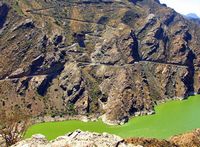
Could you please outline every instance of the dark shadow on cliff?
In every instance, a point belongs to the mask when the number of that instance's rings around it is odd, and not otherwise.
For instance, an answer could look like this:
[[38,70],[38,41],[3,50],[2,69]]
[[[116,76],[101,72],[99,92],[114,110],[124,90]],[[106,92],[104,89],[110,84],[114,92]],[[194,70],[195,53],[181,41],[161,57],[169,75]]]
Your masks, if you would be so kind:
[[38,94],[42,96],[45,96],[48,89],[50,87],[53,80],[54,79],[59,75],[60,75],[64,68],[64,65],[60,64],[62,65],[58,66],[58,70],[57,68],[56,71],[53,73],[49,73],[47,76],[40,85],[37,89]]
[[188,54],[187,58],[186,65],[188,65],[188,69],[186,70],[188,70],[188,74],[182,79],[184,83],[187,87],[187,91],[186,94],[188,94],[184,97],[187,97],[191,95],[194,95],[195,92],[194,87],[194,78],[195,70],[194,63],[194,59],[196,59],[196,55],[192,52],[194,51],[190,51]]
[[139,45],[138,40],[134,32],[132,30],[130,34],[133,40],[133,44],[132,42],[131,47],[132,49],[131,54],[135,61],[140,61],[141,59],[139,53]]
[[0,29],[3,28],[4,24],[6,21],[7,16],[9,11],[9,7],[5,4],[3,4],[1,5],[0,3]]

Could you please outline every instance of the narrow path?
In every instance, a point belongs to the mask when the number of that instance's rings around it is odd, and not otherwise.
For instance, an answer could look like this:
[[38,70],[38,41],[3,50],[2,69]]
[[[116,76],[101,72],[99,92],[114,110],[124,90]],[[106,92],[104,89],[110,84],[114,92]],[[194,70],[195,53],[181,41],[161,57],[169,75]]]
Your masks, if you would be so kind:
[[[66,2],[69,4],[65,5],[63,4],[61,5],[57,5],[45,8],[37,9],[32,9],[26,10],[26,12],[37,15],[40,15],[53,17],[53,15],[43,13],[39,12],[42,11],[52,9],[56,9],[62,7],[62,8],[73,7],[86,7],[84,8],[89,7],[98,7],[97,2],[89,3],[72,2]],[[102,24],[95,21],[87,20],[83,20],[75,18],[67,17],[65,17],[59,16],[60,19],[66,20],[79,22],[93,24],[105,26],[107,26],[111,28],[115,28],[106,24]],[[122,2],[118,2],[123,5],[125,6],[116,6],[112,7],[112,5],[108,8],[110,9],[106,12],[113,11],[114,8],[122,9],[125,8],[131,9],[132,8],[128,6],[124,3]],[[102,3],[107,4],[111,4],[113,3],[107,2],[103,2]],[[103,12],[107,11],[103,9],[106,7],[104,7],[102,8],[99,9],[105,11]],[[119,1],[114,1],[117,2]],[[102,6],[101,4],[100,6]],[[105,6],[107,6],[106,4]],[[92,4],[94,5],[91,5]],[[91,6],[88,6],[89,5]]]
[[[182,65],[174,63],[165,63],[153,61],[141,61],[133,63],[127,64],[118,65],[114,64],[102,63],[86,62],[74,61],[76,62],[72,62],[71,63],[82,64],[78,66],[103,66],[118,67],[122,67],[133,66],[137,64],[144,63],[160,64],[166,65],[170,65],[174,66],[187,68],[189,66],[183,65]],[[50,73],[52,74],[37,74],[24,76],[14,77],[7,77],[3,79],[0,79],[0,81],[7,81],[18,80],[24,78],[29,78],[46,76],[50,76],[54,74],[55,73]],[[71,62],[69,62],[67,62],[69,63]]]
[[[66,17],[58,17],[61,19],[66,20],[79,22],[84,23],[94,24],[99,25],[105,26],[105,25],[94,21],[84,20],[74,18]],[[40,15],[54,17],[52,15],[48,14],[44,14],[36,12],[31,12],[31,14]],[[112,26],[106,25],[107,26],[111,27]]]
[[186,68],[189,66],[177,63],[172,63],[168,62],[164,63],[165,62],[153,61],[145,60],[143,61],[138,61],[141,63],[151,63],[156,64],[169,65],[173,65],[179,67],[186,67]]
[[[0,81],[5,81],[18,80],[24,78],[31,78],[36,77],[49,76],[49,74],[37,74],[33,75],[22,76],[16,77],[18,76],[14,77],[7,77],[3,79],[0,79]],[[51,75],[51,74],[50,73],[50,75]]]
[[[115,1],[112,2],[101,2],[101,4],[98,2],[91,2],[89,3],[85,2],[87,3],[81,2],[67,2],[61,3],[57,5],[51,6],[45,8],[35,9],[30,9],[25,11],[31,13],[35,12],[47,10],[52,9],[58,8],[63,7],[61,8],[74,7],[97,7],[102,6],[103,3],[105,9],[105,6],[108,6],[109,8],[113,8],[113,6],[114,2],[116,3],[116,2],[120,3],[118,4],[123,6],[114,6],[114,8],[118,8],[118,9],[122,8],[126,8],[131,9],[131,7],[126,4],[122,2]],[[107,5],[110,4],[109,6]]]

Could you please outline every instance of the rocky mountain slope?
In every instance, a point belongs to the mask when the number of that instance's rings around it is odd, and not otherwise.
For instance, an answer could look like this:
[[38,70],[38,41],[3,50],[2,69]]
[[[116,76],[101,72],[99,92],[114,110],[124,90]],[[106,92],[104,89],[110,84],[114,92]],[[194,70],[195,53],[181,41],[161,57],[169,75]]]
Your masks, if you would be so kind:
[[87,132],[83,132],[78,130],[76,131],[68,134],[64,136],[59,137],[56,139],[50,142],[45,139],[45,136],[41,135],[34,135],[31,139],[27,139],[17,143],[17,144],[13,145],[13,147],[20,147],[24,146],[33,147],[59,147],[57,146],[74,147],[104,147],[199,147],[200,141],[200,130],[196,130],[192,132],[177,136],[171,138],[169,141],[165,140],[150,139],[138,138],[123,139],[117,136],[108,134],[106,133],[100,134]]
[[194,13],[190,13],[186,15],[185,14],[185,18],[191,20],[189,21],[193,21],[195,23],[200,25],[200,18]]
[[195,19],[199,19],[198,15],[194,13],[190,13],[185,16],[188,18]]
[[200,27],[194,23],[191,22],[164,5],[161,5],[158,0],[15,0],[2,0],[0,7],[0,107],[8,109],[21,108],[29,110],[33,116],[40,116],[49,115],[53,116],[74,115],[88,115],[103,116],[105,122],[114,124],[127,121],[130,116],[153,113],[153,106],[159,101],[171,98],[185,98],[191,94],[200,92]]

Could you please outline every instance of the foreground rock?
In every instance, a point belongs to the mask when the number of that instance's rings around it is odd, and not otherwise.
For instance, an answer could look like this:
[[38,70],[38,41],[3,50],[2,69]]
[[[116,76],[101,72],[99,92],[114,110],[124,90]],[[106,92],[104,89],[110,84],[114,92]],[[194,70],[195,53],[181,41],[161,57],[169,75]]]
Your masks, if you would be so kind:
[[20,142],[12,146],[13,147],[199,147],[200,143],[200,129],[195,130],[195,131],[181,135],[173,137],[169,140],[148,139],[144,138],[138,138],[122,139],[122,138],[115,135],[111,135],[106,133],[100,134],[80,131],[78,130],[72,133],[70,133],[64,136],[59,137],[56,139],[50,142],[45,139],[45,136],[41,135],[33,135],[31,139],[27,139]]
[[192,132],[186,133],[182,135],[175,136],[170,139],[171,142],[174,143],[179,146],[188,147],[199,147],[200,145],[200,129],[198,129]]
[[64,136],[59,137],[56,139],[52,141],[48,142],[43,135],[35,135],[30,139],[25,140],[20,142],[13,146],[14,147],[20,147],[24,146],[31,147],[68,147],[66,146],[75,147],[94,147],[92,146],[99,147],[108,147],[117,146],[123,139],[117,136],[108,134],[106,133],[101,134],[78,131],[75,131],[75,132],[68,134]]
[[1,136],[0,137],[0,146],[5,146],[5,142]]
[[200,145],[200,129],[198,129],[191,132],[180,135],[179,135],[172,137],[168,140],[161,140],[153,139],[139,138],[135,138],[125,139],[124,142],[125,144],[129,144],[140,145],[146,147],[199,147]]

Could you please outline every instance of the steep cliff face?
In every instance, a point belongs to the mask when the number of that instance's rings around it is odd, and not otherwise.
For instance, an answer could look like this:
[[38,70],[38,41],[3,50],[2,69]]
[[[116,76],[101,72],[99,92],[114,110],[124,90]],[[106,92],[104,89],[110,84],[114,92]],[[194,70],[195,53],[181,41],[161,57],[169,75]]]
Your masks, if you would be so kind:
[[187,20],[173,10],[161,4],[156,0],[138,0],[134,1],[106,0],[84,0],[77,1],[51,0],[33,1],[25,0],[21,1],[3,0],[0,6],[0,100],[0,106],[6,108],[15,108],[22,107],[29,110],[32,114],[37,116],[50,115],[54,116],[61,115],[74,115],[78,114],[87,115],[95,114],[97,116],[103,115],[103,121],[110,123],[119,123],[123,121],[127,121],[130,116],[153,113],[153,107],[156,101],[179,97],[184,98],[191,94],[200,92],[200,26]]

